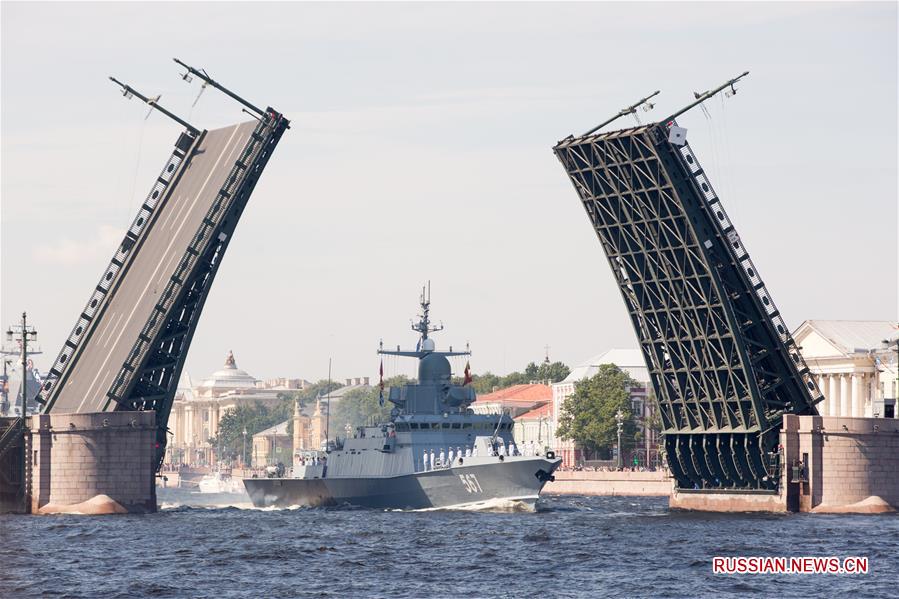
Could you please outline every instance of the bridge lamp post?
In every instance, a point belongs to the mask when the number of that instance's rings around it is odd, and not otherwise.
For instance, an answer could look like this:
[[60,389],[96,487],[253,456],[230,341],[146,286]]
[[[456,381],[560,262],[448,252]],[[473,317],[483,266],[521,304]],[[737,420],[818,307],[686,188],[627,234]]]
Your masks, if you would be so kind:
[[241,464],[245,469],[246,447],[246,441],[248,432],[245,426],[242,431],[243,439],[243,451],[241,455]]
[[[27,379],[28,345],[29,339],[36,340],[37,332],[34,327],[27,324],[27,314],[23,312],[20,324],[11,326],[7,332],[7,341],[12,342],[15,335],[15,340],[20,342],[21,348],[22,384],[21,388],[22,404],[19,423],[20,434],[22,446],[23,474],[27,469],[28,455],[25,442],[27,407]],[[22,497],[23,507],[27,509],[27,491],[24,479],[22,485]]]
[[620,470],[622,467],[622,455],[621,440],[623,429],[623,425],[625,416],[623,412],[619,409],[615,414],[615,418],[617,425],[617,468]]

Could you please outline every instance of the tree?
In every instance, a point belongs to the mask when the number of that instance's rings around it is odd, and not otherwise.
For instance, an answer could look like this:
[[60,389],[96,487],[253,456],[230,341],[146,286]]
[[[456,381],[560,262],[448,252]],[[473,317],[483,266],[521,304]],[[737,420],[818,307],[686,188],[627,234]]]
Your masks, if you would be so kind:
[[[252,439],[253,435],[288,418],[287,414],[293,414],[293,401],[289,399],[283,399],[276,407],[270,408],[258,401],[252,406],[244,405],[228,411],[221,417],[218,427],[218,434],[208,442],[219,451],[218,459],[236,459],[246,449],[241,463],[249,464],[252,453]],[[247,431],[246,438],[242,432]]]
[[[502,378],[488,371],[481,375],[475,374],[472,377],[472,381],[471,385],[477,394],[485,394],[493,391],[494,387],[499,388]],[[457,384],[461,384],[462,380],[460,377]]]
[[330,419],[331,431],[329,437],[334,438],[342,434],[347,424],[354,428],[368,424],[373,421],[382,422],[389,420],[391,411],[394,405],[387,400],[389,387],[400,386],[409,382],[408,378],[402,374],[385,380],[384,403],[382,407],[379,400],[380,390],[377,386],[369,388],[357,388],[346,392],[334,406]]
[[[488,371],[482,374],[476,374],[472,376],[472,386],[479,395],[489,393],[497,389],[502,389],[514,385],[535,382],[541,382],[556,383],[566,378],[570,373],[570,368],[562,362],[542,363],[538,364],[531,362],[525,368],[523,372],[519,371],[512,372],[504,376],[498,376]],[[460,378],[453,382],[462,383]]]
[[568,377],[571,371],[569,367],[563,363],[556,361],[558,362],[548,363],[544,362],[539,367],[537,373],[537,380],[546,381],[553,383],[559,382]]
[[611,458],[611,448],[617,444],[617,431],[616,412],[621,411],[624,415],[622,438],[622,444],[625,448],[633,446],[636,432],[636,426],[630,400],[630,387],[638,385],[627,374],[613,364],[604,364],[599,366],[597,374],[591,378],[576,382],[574,392],[563,403],[557,431],[559,437],[574,441],[590,453],[599,453]]

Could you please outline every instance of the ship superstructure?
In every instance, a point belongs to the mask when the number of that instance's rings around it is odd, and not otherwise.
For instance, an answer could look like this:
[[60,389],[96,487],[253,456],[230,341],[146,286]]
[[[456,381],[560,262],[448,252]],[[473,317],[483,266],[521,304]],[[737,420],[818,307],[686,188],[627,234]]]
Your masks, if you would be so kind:
[[534,505],[542,488],[560,463],[551,450],[533,445],[516,446],[512,435],[513,420],[506,414],[475,414],[469,406],[477,398],[471,386],[453,383],[449,357],[470,355],[468,351],[438,351],[430,334],[443,329],[442,325],[434,326],[430,320],[430,293],[422,290],[420,319],[411,328],[420,334],[415,351],[379,349],[378,354],[418,359],[418,382],[389,389],[386,399],[394,405],[389,421],[356,429],[353,435],[329,445],[323,455],[295,465],[290,477],[245,479],[245,485],[255,506],[325,505],[345,503],[372,507],[410,509],[463,506],[502,499]]

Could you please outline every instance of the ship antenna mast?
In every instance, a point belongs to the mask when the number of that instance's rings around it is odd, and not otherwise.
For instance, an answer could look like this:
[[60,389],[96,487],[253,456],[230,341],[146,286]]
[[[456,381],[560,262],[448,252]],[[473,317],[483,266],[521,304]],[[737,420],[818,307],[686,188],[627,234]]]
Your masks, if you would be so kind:
[[420,301],[422,312],[419,316],[419,323],[412,323],[412,330],[421,333],[421,341],[428,339],[429,333],[442,331],[444,327],[442,323],[438,325],[431,325],[429,317],[430,297],[430,280],[425,288],[423,285]]

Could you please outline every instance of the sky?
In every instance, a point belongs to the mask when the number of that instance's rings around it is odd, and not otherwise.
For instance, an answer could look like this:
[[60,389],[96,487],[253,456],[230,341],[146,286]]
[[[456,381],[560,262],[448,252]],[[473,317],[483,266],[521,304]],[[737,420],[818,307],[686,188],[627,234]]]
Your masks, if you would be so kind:
[[[707,101],[709,118],[698,108],[679,118],[775,301],[791,328],[808,319],[897,320],[897,5],[893,3],[431,3],[195,3],[1,3],[0,12],[0,323],[6,328],[26,309],[45,353],[35,359],[38,367],[49,367],[169,153],[181,127],[135,100],[125,100],[106,77],[113,74],[200,128],[212,129],[247,119],[237,104],[209,88],[196,100],[200,84],[182,82],[172,56],[198,67],[257,105],[272,105],[292,121],[250,200],[213,285],[185,366],[196,380],[220,368],[229,349],[241,367],[257,377],[325,378],[331,358],[334,379],[378,375],[377,344],[413,346],[417,337],[409,329],[422,284],[432,282],[432,316],[447,327],[435,337],[439,347],[470,345],[472,371],[506,373],[548,356],[574,366],[612,347],[637,347],[636,338],[604,254],[552,146],[570,133],[581,134],[651,91],[660,90],[655,109],[640,118],[659,120],[692,101],[694,91],[705,91],[749,69],[735,96]],[[412,374],[414,363],[389,360],[384,374]]]

